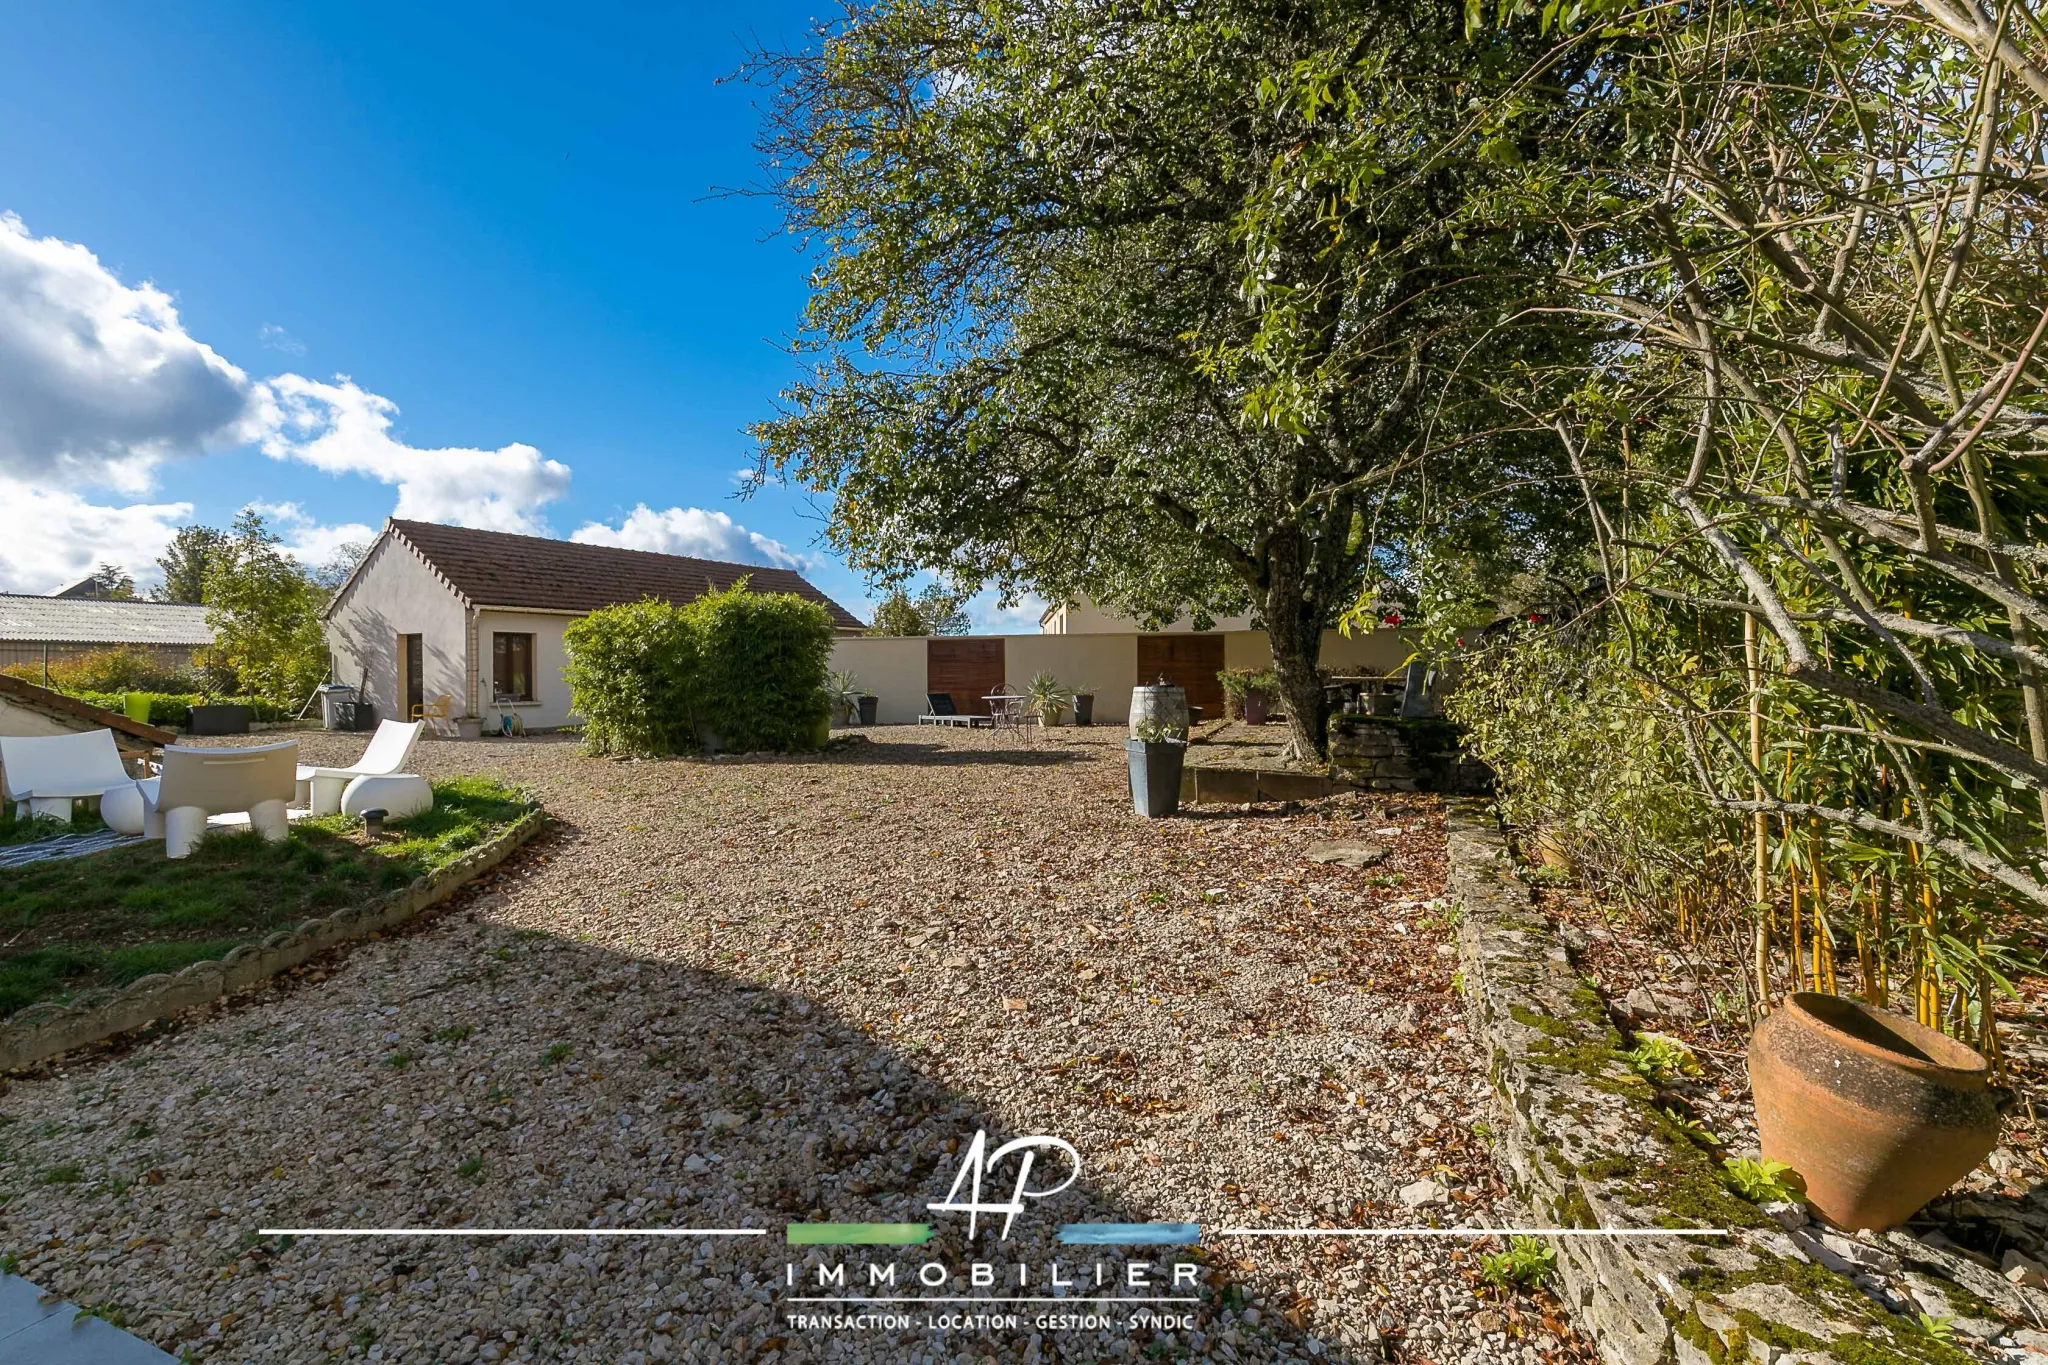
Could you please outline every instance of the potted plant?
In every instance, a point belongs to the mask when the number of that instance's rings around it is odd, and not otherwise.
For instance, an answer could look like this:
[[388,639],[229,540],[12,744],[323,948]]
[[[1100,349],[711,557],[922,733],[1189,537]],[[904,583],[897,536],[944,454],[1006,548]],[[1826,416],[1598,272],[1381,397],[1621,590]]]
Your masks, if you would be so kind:
[[1173,813],[1178,807],[1187,742],[1182,731],[1167,720],[1148,717],[1138,721],[1126,743],[1133,804],[1137,813],[1148,818],[1159,818]]
[[1074,715],[1074,724],[1078,726],[1092,726],[1092,710],[1095,697],[1091,686],[1081,685],[1074,690],[1072,700]]
[[854,717],[861,714],[863,694],[855,676],[849,672],[841,671],[830,674],[825,685],[829,709],[829,725],[842,727],[852,724]]
[[1023,689],[1028,714],[1036,717],[1042,727],[1058,726],[1070,694],[1050,671],[1039,671]]
[[1225,669],[1217,675],[1225,694],[1227,718],[1238,719],[1249,725],[1264,725],[1269,719],[1272,705],[1278,696],[1277,678],[1273,670]]
[[251,706],[208,701],[191,707],[187,731],[194,736],[208,736],[248,734],[251,717]]

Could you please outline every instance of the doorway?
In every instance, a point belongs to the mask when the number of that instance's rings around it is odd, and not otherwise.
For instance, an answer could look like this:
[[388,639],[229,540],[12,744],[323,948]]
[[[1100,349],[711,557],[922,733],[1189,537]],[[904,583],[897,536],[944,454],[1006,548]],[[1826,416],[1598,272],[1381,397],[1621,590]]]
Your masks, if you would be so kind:
[[400,635],[400,692],[404,709],[399,719],[411,721],[424,704],[423,679],[423,637],[419,634]]

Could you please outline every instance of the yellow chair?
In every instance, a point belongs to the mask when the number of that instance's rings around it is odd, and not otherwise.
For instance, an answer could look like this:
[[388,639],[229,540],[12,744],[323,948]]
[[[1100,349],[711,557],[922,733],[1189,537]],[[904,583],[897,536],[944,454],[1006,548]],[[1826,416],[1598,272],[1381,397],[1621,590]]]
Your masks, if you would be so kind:
[[458,732],[452,712],[453,700],[451,694],[440,694],[433,702],[417,704],[412,707],[410,720],[425,722],[428,728],[440,735],[454,737]]

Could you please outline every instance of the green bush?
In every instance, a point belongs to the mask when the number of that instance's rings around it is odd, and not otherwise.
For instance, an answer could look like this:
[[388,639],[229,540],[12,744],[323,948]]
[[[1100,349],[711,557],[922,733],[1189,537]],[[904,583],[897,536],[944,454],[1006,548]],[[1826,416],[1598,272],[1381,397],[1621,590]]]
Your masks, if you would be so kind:
[[740,752],[808,749],[829,706],[825,685],[832,638],[831,622],[821,606],[792,595],[750,593],[743,581],[726,592],[711,594],[683,607],[654,599],[597,610],[566,631],[572,706],[584,719],[586,747],[593,753],[655,755],[696,751],[702,731],[714,732],[725,747]]
[[585,748],[596,754],[672,754],[697,748],[690,684],[696,673],[696,638],[678,608],[665,601],[651,599],[603,608],[570,625],[564,634],[568,652],[565,676],[571,689],[572,709],[585,719]]
[[[167,664],[151,651],[123,645],[51,661],[48,671],[50,687],[69,693],[106,693],[131,691],[189,692],[199,685],[199,670],[189,663],[183,667]],[[40,663],[10,666],[4,672],[40,685],[44,680]]]
[[292,719],[297,708],[258,697],[210,697],[200,693],[100,692],[66,690],[66,694],[115,713],[134,716],[128,701],[133,697],[146,698],[148,707],[146,723],[162,727],[183,727],[189,725],[191,708],[203,704],[243,705],[251,708],[251,719],[260,723]]

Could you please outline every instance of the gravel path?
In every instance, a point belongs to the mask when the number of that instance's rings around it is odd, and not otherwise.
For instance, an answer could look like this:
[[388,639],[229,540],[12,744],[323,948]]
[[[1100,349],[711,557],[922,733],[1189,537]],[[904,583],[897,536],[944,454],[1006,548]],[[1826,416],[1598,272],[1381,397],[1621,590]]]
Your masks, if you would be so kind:
[[[1207,808],[1161,823],[1132,816],[1115,732],[1070,730],[1026,748],[983,735],[883,728],[825,758],[627,764],[586,758],[564,739],[428,743],[418,758],[428,775],[490,772],[536,791],[559,825],[445,912],[127,1052],[19,1081],[0,1103],[0,1245],[21,1273],[191,1359],[243,1361],[1294,1359],[1485,1361],[1590,1358],[1547,1301],[1480,1286],[1475,1251],[1455,1240],[1219,1238],[1217,1229],[1486,1224],[1512,1217],[1483,1148],[1484,1074],[1468,1054],[1441,889],[1443,819],[1433,799],[1345,797],[1296,809]],[[960,1273],[941,1294],[1003,1293],[968,1284],[969,1260],[1032,1266],[1029,1293],[1051,1296],[1044,1263],[1123,1275],[1118,1249],[1055,1246],[1060,1222],[1199,1222],[1200,1306],[1178,1331],[1126,1327],[1129,1308],[1074,1302],[1114,1325],[1036,1329],[1032,1304],[1016,1329],[931,1331],[921,1308],[906,1329],[792,1327],[786,1277],[844,1263],[860,1287],[870,1264],[938,1262]],[[962,1216],[931,1212],[974,1132],[1062,1137],[1081,1153],[1080,1180],[968,1248]],[[258,1227],[528,1226],[764,1228],[759,1238],[275,1239]],[[923,1248],[790,1248],[781,1227],[804,1221],[934,1222],[941,1234]],[[1366,870],[1307,861],[1312,843],[1348,839],[1385,845],[1390,856]],[[310,755],[352,755],[353,740],[310,735]],[[1050,1153],[1032,1187],[1065,1177]]]

